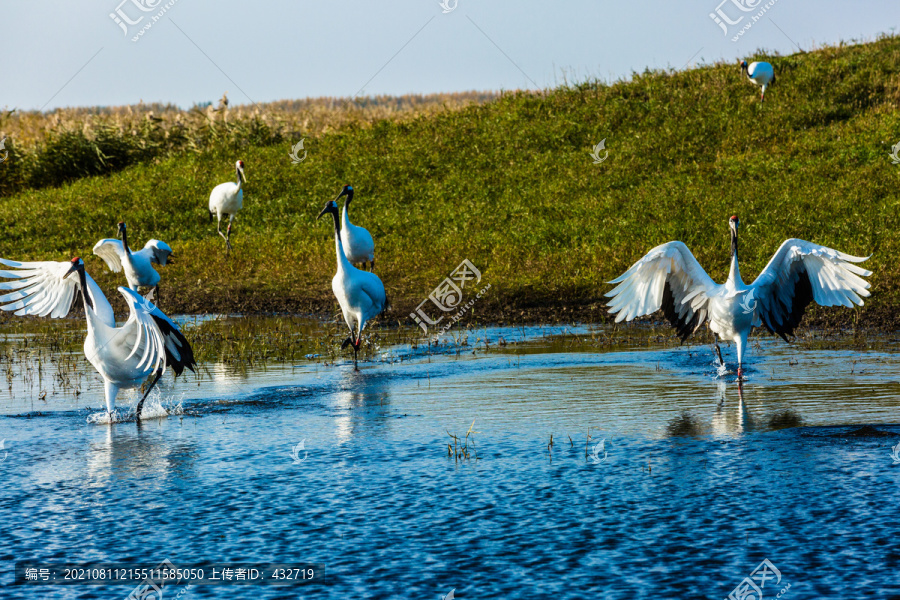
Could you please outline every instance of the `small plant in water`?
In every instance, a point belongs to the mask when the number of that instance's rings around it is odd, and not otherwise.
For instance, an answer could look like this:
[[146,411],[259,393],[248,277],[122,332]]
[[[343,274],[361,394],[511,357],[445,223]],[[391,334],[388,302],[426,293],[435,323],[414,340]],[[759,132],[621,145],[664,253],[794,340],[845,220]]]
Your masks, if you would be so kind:
[[[473,430],[475,421],[473,420],[462,441],[457,435],[451,434],[448,430],[448,434],[453,440],[452,445],[448,443],[448,456],[453,456],[457,460],[473,458],[478,459],[474,441],[474,434],[479,432]],[[471,455],[470,457],[469,446],[471,443]]]

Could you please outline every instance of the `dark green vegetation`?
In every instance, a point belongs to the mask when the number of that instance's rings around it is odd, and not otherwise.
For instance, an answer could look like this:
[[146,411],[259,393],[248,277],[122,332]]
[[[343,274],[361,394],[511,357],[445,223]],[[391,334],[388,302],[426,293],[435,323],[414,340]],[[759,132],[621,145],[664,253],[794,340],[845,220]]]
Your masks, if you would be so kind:
[[[125,280],[110,274],[90,249],[98,239],[115,235],[115,222],[126,219],[136,247],[152,236],[166,241],[175,249],[175,263],[164,268],[160,305],[169,312],[235,311],[332,312],[336,304],[329,289],[335,258],[330,226],[314,218],[345,182],[357,189],[351,220],[369,229],[376,239],[376,266],[394,306],[388,321],[401,320],[464,258],[470,259],[493,287],[471,310],[481,319],[603,319],[605,284],[655,245],[674,239],[685,241],[715,280],[726,278],[729,252],[727,218],[736,213],[742,221],[741,255],[744,279],[751,282],[783,240],[795,236],[859,255],[869,254],[873,297],[861,311],[838,309],[812,311],[817,322],[896,325],[900,296],[900,220],[898,216],[899,168],[887,156],[900,133],[900,37],[886,37],[872,43],[828,48],[785,57],[757,55],[746,60],[770,60],[778,77],[762,105],[756,88],[742,77],[737,62],[681,72],[648,72],[611,86],[593,82],[537,93],[511,93],[487,104],[408,119],[347,126],[305,139],[306,161],[293,165],[288,155],[292,139],[276,145],[230,144],[137,164],[107,176],[84,178],[62,187],[23,191],[0,201],[0,257],[65,260],[74,255],[86,257],[89,271],[105,287]],[[205,211],[211,187],[233,177],[234,160],[244,159],[249,181],[232,239],[236,248],[229,258]],[[604,137],[610,158],[594,165],[589,151]]]
[[200,153],[274,145],[348,126],[366,127],[377,121],[391,121],[430,114],[492,100],[497,96],[490,92],[458,92],[446,94],[362,97],[353,100],[324,97],[231,107],[226,92],[215,106],[210,102],[184,110],[174,105],[157,103],[122,106],[60,109],[51,113],[32,111],[0,110],[0,138],[5,141],[4,160],[8,160],[6,168],[0,172],[0,196],[7,196],[23,189],[58,186],[84,177],[114,173],[135,164],[163,159],[185,153]]

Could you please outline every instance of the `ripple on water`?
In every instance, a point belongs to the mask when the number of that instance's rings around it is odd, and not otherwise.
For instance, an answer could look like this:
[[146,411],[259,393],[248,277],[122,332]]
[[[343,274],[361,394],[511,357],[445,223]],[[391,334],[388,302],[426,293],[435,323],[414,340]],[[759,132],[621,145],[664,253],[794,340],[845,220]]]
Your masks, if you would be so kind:
[[[321,582],[302,589],[193,587],[183,598],[384,597],[441,597],[454,588],[457,598],[725,597],[766,558],[792,587],[783,598],[888,598],[898,594],[896,540],[900,531],[891,502],[900,483],[900,468],[889,455],[899,440],[897,357],[890,353],[812,350],[765,342],[750,356],[752,380],[742,388],[718,375],[710,347],[603,349],[566,339],[473,351],[421,354],[366,366],[360,374],[344,366],[290,365],[233,373],[224,368],[195,386],[192,378],[149,396],[140,428],[131,423],[136,396],[125,398],[112,425],[101,422],[96,409],[32,412],[1,420],[0,531],[4,531],[3,559],[8,565],[22,558],[190,563],[206,561],[315,562],[322,565]],[[5,587],[4,597],[125,597],[130,588],[72,588],[39,595],[20,587]],[[469,460],[448,457],[449,433],[463,438],[474,420],[474,452]],[[604,461],[592,461],[592,450],[602,439]],[[513,339],[517,330],[496,330],[497,334]],[[303,440],[303,460],[291,451]],[[0,581],[9,584],[11,569],[3,569]]]

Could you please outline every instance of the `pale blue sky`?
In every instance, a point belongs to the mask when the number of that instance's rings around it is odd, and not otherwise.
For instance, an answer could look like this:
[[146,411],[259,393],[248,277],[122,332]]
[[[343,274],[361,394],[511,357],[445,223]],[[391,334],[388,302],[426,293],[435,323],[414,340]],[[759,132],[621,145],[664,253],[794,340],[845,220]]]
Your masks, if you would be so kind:
[[[215,101],[226,89],[233,104],[315,96],[351,96],[357,93],[393,94],[551,87],[562,82],[564,71],[570,81],[592,77],[610,80],[628,76],[631,71],[735,59],[760,47],[785,53],[840,41],[870,38],[896,27],[900,11],[898,0],[847,1],[778,0],[736,43],[730,37],[770,0],[672,0],[613,2],[605,0],[511,1],[459,0],[451,12],[444,14],[438,0],[396,0],[390,3],[367,0],[273,0],[253,3],[233,0],[179,0],[135,43],[130,38],[171,0],[0,0],[0,107],[47,110],[61,106],[114,105],[153,101],[172,102],[187,108],[195,102]],[[731,20],[745,17],[726,34],[709,16],[718,7]],[[117,8],[132,21],[145,17],[125,34],[109,15]],[[752,12],[741,12],[735,2],[757,7]],[[134,5],[142,2],[156,8],[144,13]]]

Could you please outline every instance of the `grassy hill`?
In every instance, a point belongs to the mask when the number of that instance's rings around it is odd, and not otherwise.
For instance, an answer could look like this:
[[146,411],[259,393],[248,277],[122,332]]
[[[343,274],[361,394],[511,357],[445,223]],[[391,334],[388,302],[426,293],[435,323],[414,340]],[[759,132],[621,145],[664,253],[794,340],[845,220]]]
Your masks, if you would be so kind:
[[[548,317],[602,319],[605,285],[656,244],[675,239],[685,241],[715,280],[726,278],[729,254],[727,218],[736,213],[742,221],[741,259],[744,279],[751,281],[786,237],[799,237],[859,255],[871,255],[873,297],[862,311],[839,309],[814,312],[815,318],[897,325],[900,305],[900,168],[887,156],[900,135],[900,37],[885,37],[873,43],[830,47],[799,55],[746,57],[773,62],[778,76],[763,105],[735,62],[679,72],[647,72],[613,85],[590,82],[539,93],[511,93],[490,102],[413,118],[349,125],[306,138],[307,160],[293,165],[288,155],[292,139],[273,145],[231,143],[141,163],[109,175],[83,178],[61,187],[25,190],[0,200],[0,257],[63,260],[80,254],[103,287],[119,282],[90,251],[97,239],[114,236],[116,222],[126,219],[133,246],[155,236],[175,248],[176,263],[163,269],[162,306],[170,312],[241,311],[329,311],[336,307],[330,288],[335,256],[329,223],[314,221],[322,206],[348,182],[357,190],[351,220],[370,229],[376,241],[377,269],[395,306],[389,320],[403,319],[465,257],[480,268],[491,288],[475,310],[498,321]],[[240,157],[246,165],[245,207],[235,222],[234,251],[228,259],[205,209],[212,186],[233,177],[232,164]],[[595,165],[588,152],[604,138],[609,159]]]

